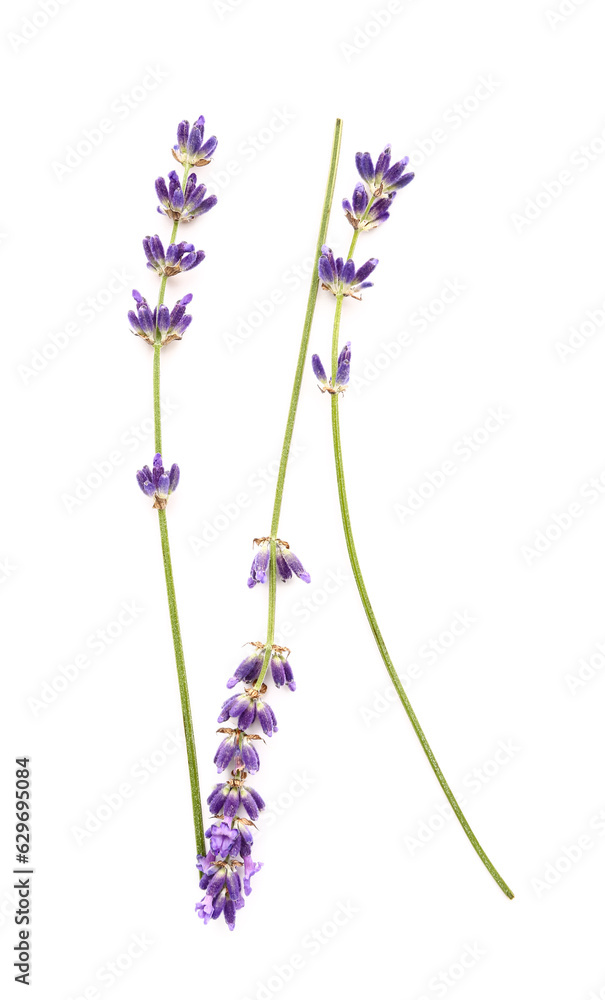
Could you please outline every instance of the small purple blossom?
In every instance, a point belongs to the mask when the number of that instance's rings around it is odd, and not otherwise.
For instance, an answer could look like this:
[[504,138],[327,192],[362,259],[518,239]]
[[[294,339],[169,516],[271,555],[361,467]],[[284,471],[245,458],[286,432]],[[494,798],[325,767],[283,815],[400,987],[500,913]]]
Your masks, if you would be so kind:
[[186,308],[194,296],[190,293],[178,300],[172,310],[163,304],[152,310],[143,296],[135,289],[132,294],[136,304],[136,314],[132,309],[127,313],[132,332],[136,335],[141,337],[153,347],[159,342],[163,346],[175,340],[181,340],[193,317],[186,313]]
[[246,730],[258,719],[265,735],[270,736],[278,730],[276,717],[270,705],[262,699],[261,695],[267,690],[264,684],[259,691],[254,688],[246,688],[244,692],[232,696],[224,702],[217,721],[221,723],[227,721],[230,717],[235,718],[239,729]]
[[361,231],[373,229],[389,219],[389,209],[396,192],[391,192],[388,196],[376,198],[369,207],[370,198],[366,188],[362,183],[358,183],[355,188],[351,202],[344,198],[342,205],[348,220],[354,229]]
[[[277,538],[276,543],[276,566],[277,572],[283,582],[289,580],[293,574],[308,584],[311,578],[296,555],[292,551],[287,543]],[[270,558],[270,538],[262,538],[253,540],[259,547],[254,557],[248,581],[248,587],[252,588],[258,583],[267,583],[267,574]]]
[[256,790],[244,784],[244,779],[238,779],[232,778],[225,782],[217,784],[208,797],[207,802],[212,812],[217,815],[222,814],[232,820],[241,804],[243,806],[249,817],[253,821],[257,819],[260,811],[265,807],[264,801]]
[[211,852],[218,858],[226,858],[228,855],[238,853],[234,850],[234,846],[239,836],[238,832],[230,827],[225,821],[213,825],[206,833],[206,837],[210,839]]
[[226,728],[222,728],[217,731],[227,734],[217,749],[214,759],[219,774],[231,766],[235,769],[244,769],[250,773],[256,773],[260,766],[260,757],[253,743],[262,738],[255,734],[249,734],[238,728],[234,730]]
[[358,294],[363,288],[371,287],[373,283],[366,280],[378,264],[378,260],[374,258],[369,259],[357,271],[352,259],[345,261],[340,257],[335,259],[331,249],[324,244],[318,265],[318,273],[322,283],[322,287],[336,295],[348,295],[358,299],[362,297]]
[[216,136],[211,136],[204,142],[205,117],[201,115],[193,124],[190,129],[189,121],[185,120],[180,123],[177,129],[177,143],[172,150],[174,158],[182,164],[198,167],[209,163],[218,144]]
[[195,172],[188,175],[184,192],[177,171],[171,171],[168,176],[168,187],[163,177],[158,178],[155,183],[156,191],[160,204],[157,209],[158,212],[173,220],[180,220],[180,222],[188,222],[210,210],[217,202],[217,198],[214,194],[206,198],[206,188],[204,184],[197,185],[197,178]]
[[165,253],[161,238],[157,235],[144,237],[143,246],[148,263],[147,267],[161,276],[169,277],[196,267],[205,257],[204,251],[196,251],[193,244],[184,242],[177,244],[170,244]]
[[265,647],[261,646],[248,656],[244,658],[235,670],[232,676],[227,682],[227,687],[232,688],[240,681],[248,684],[252,684],[257,680],[262,668],[264,657]]
[[336,377],[334,385],[332,383],[332,378],[327,378],[322,362],[317,354],[312,355],[312,365],[314,373],[319,383],[318,387],[323,392],[334,394],[345,391],[349,382],[351,353],[350,342],[347,342],[341,351],[338,360]]
[[391,146],[387,145],[379,155],[375,167],[369,152],[358,152],[355,159],[358,172],[368,188],[370,195],[379,196],[397,191],[403,188],[413,180],[415,176],[413,172],[404,172],[410,161],[407,156],[391,165]]
[[[201,888],[207,891],[202,901],[196,905],[196,911],[206,924],[211,919],[217,919],[222,913],[230,930],[234,930],[236,910],[241,908],[244,904],[240,875],[237,869],[242,866],[242,862],[231,860],[219,860],[211,850],[206,856],[199,855],[197,866],[203,873],[199,883]],[[247,886],[249,880],[245,867],[244,872]]]
[[136,476],[140,488],[147,496],[155,498],[154,507],[161,509],[165,508],[168,497],[177,487],[180,479],[180,471],[177,463],[173,464],[167,473],[163,467],[161,453],[154,455],[152,470],[146,464],[142,470],[137,471]]
[[263,867],[263,863],[254,863],[249,855],[244,858],[244,891],[246,895],[249,895],[251,891],[250,881],[251,877],[259,871]]
[[271,673],[274,684],[278,688],[285,685],[293,692],[296,688],[296,684],[293,677],[293,672],[286,655],[290,651],[282,650],[274,650],[271,659]]

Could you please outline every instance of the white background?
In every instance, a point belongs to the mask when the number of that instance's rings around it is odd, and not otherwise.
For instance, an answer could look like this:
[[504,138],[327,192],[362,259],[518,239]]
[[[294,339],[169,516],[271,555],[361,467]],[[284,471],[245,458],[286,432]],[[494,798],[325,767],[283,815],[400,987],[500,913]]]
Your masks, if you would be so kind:
[[[272,0],[214,3],[48,3],[46,20],[32,0],[20,0],[3,13],[4,173],[0,255],[5,279],[2,372],[4,486],[2,540],[3,671],[1,785],[0,965],[3,983],[12,984],[13,758],[28,753],[33,780],[33,997],[221,996],[228,1000],[368,995],[576,1000],[605,995],[601,913],[605,867],[603,765],[603,572],[605,503],[588,481],[605,473],[605,293],[601,253],[604,133],[601,5],[549,1],[403,0],[386,25],[384,0],[289,5]],[[361,613],[341,534],[331,457],[328,407],[307,366],[280,529],[313,575],[310,587],[295,580],[278,591],[278,624],[288,623],[298,691],[273,696],[281,730],[264,750],[257,786],[270,805],[257,835],[256,855],[265,865],[231,935],[222,920],[205,928],[193,910],[198,899],[185,753],[166,740],[181,726],[155,515],[135,484],[134,471],[151,458],[151,350],[127,330],[131,287],[155,296],[158,282],[144,267],[141,237],[170,228],[155,212],[154,178],[169,171],[177,122],[201,114],[220,139],[215,161],[202,172],[220,204],[183,234],[208,254],[199,269],[171,283],[172,295],[193,291],[193,324],[163,358],[164,454],[183,474],[168,512],[204,798],[214,782],[215,719],[243,643],[263,636],[267,590],[245,588],[253,537],[268,532],[273,490],[260,479],[279,454],[308,286],[291,275],[313,252],[335,116],[344,118],[343,148],[328,241],[342,253],[351,237],[339,201],[353,192],[357,149],[411,154],[418,178],[398,198],[389,224],[360,240],[357,258],[379,257],[374,287],[344,307],[343,339],[352,339],[355,382],[342,402],[343,441],[359,552],[379,621],[421,721],[481,841],[517,894],[510,903],[490,879],[455,822],[439,816],[444,800],[400,706],[385,698],[389,682]],[[321,291],[310,345],[328,358],[333,299]],[[94,653],[89,638],[115,621],[123,601],[139,608],[116,640]],[[68,155],[105,118],[112,127],[82,159],[63,171]],[[104,795],[115,801],[124,782],[134,794],[107,818]],[[195,553],[205,522],[219,524],[215,539]],[[401,514],[413,489],[426,497],[415,514]],[[481,431],[492,407],[504,413],[499,430]],[[455,468],[438,488],[426,484],[448,460]],[[77,834],[100,808],[104,821],[85,839]],[[283,299],[261,323],[260,308],[278,291]],[[88,496],[71,504],[78,482],[92,477]],[[457,638],[448,630],[459,613],[471,623]],[[153,754],[161,763],[146,781],[137,776]],[[37,702],[56,686],[64,689],[42,709]],[[61,673],[86,653],[88,667]],[[477,447],[465,461],[464,435]]]

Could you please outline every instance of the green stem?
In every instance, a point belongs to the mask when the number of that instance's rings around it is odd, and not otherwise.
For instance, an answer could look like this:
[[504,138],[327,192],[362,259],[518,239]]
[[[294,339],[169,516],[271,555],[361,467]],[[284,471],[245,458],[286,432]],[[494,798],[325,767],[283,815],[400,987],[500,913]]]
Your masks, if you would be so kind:
[[[339,408],[340,393],[331,394],[331,410],[334,454],[339,498],[342,520],[350,563],[361,600],[374,638],[387,671],[433,771],[447,799],[474,849],[487,869],[508,898],[512,899],[514,894],[495,868],[476,838],[440,768],[403,687],[390,657],[371,605],[359,563],[353,537],[345,483],[340,431]],[[339,331],[343,300],[343,295],[337,296],[332,343],[332,380],[335,384],[338,358]]]
[[206,851],[198,770],[193,726],[178,612],[173,575],[165,509],[159,509],[158,514],[169,611],[180,694],[189,772],[197,854],[205,855]]
[[[158,509],[158,514],[168,602],[181,704],[187,755],[197,855],[206,855],[206,850],[196,749],[178,612],[173,576],[166,515],[166,509]],[[158,330],[154,347],[153,377],[154,431],[156,453],[162,453],[162,441],[160,387],[161,344]],[[167,276],[162,276],[158,298],[158,307],[163,304],[167,280]],[[180,220],[175,219],[173,225],[169,243],[174,243]],[[186,164],[182,184],[184,190],[190,167]]]
[[328,177],[322,211],[311,280],[297,363],[283,442],[276,486],[270,534],[269,597],[267,636],[263,665],[255,687],[260,688],[268,668],[275,631],[276,578],[276,548],[275,541],[278,533],[284,486],[290,449],[306,360],[311,329],[319,285],[317,270],[322,245],[325,244],[335,185],[339,157],[342,132],[342,119],[337,119],[335,123]]

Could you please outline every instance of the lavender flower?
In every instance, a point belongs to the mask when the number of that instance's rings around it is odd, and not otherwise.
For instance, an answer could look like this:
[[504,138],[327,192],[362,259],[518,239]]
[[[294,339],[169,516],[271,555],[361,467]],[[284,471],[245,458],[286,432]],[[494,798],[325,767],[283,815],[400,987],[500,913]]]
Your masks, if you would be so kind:
[[[244,904],[241,894],[241,881],[237,868],[242,867],[242,863],[234,860],[218,860],[212,851],[205,856],[198,856],[197,866],[203,873],[199,883],[201,888],[206,890],[206,895],[202,901],[196,905],[196,911],[206,924],[211,919],[217,919],[222,913],[230,930],[234,930],[236,910],[241,908]],[[245,872],[248,884],[250,879]]]
[[155,183],[157,196],[161,204],[157,208],[158,212],[173,220],[180,220],[180,222],[188,222],[210,210],[217,202],[217,198],[214,194],[205,199],[206,187],[203,183],[197,186],[197,178],[195,173],[190,173],[186,182],[184,191],[176,171],[171,171],[168,175],[169,182],[168,187],[163,177],[158,178]]
[[227,687],[232,688],[240,681],[250,684],[255,682],[259,675],[263,664],[265,648],[262,643],[253,643],[256,647],[256,651],[244,659],[238,666],[234,672],[233,676],[227,681]]
[[217,731],[227,735],[220,744],[213,759],[219,774],[231,766],[232,762],[234,769],[244,769],[251,773],[256,773],[260,767],[260,761],[258,752],[252,742],[263,738],[256,734],[249,734],[240,729],[221,728]]
[[274,645],[271,660],[271,673],[274,684],[278,688],[285,685],[293,692],[296,688],[296,684],[293,677],[293,672],[286,655],[289,651],[282,647],[275,647]]
[[347,199],[343,199],[342,206],[348,219],[354,229],[362,231],[373,229],[389,219],[389,208],[396,193],[392,192],[388,196],[378,198],[372,202],[371,206],[368,208],[370,197],[366,188],[363,184],[359,183],[355,187],[352,199],[352,205]]
[[370,154],[366,152],[356,154],[356,165],[359,173],[368,188],[370,195],[378,196],[399,190],[411,182],[415,176],[413,172],[404,173],[409,163],[409,157],[405,157],[391,166],[391,146],[387,145],[379,155],[374,166]]
[[[311,580],[309,573],[305,570],[297,556],[291,550],[288,543],[276,538],[276,564],[277,572],[284,583],[294,575],[308,584]],[[254,557],[248,581],[248,587],[252,588],[258,583],[266,583],[270,557],[270,538],[264,537],[253,540],[259,547]]]
[[251,820],[257,820],[260,811],[265,807],[264,801],[256,790],[245,785],[246,772],[244,771],[241,778],[232,778],[223,783],[217,784],[207,799],[208,805],[214,814],[222,813],[232,820],[241,804],[246,811]]
[[142,470],[137,471],[136,476],[140,488],[147,496],[155,498],[154,509],[164,509],[170,494],[177,488],[180,477],[180,471],[177,464],[172,465],[169,472],[165,472],[162,462],[162,457],[160,453],[154,456],[152,470],[146,464]]
[[352,258],[345,263],[342,258],[334,258],[332,250],[324,244],[318,264],[318,273],[322,283],[322,287],[336,295],[348,295],[358,299],[362,297],[358,293],[365,288],[370,287],[374,284],[365,280],[373,271],[379,262],[376,258],[372,258],[356,270]]
[[253,835],[250,828],[255,825],[245,817],[236,815],[231,821],[231,827],[224,820],[224,816],[218,816],[219,823],[215,824],[206,832],[206,836],[210,838],[211,848],[215,855],[225,857],[229,855],[234,856],[239,855],[244,858],[250,855],[253,844]]
[[312,355],[312,365],[314,373],[319,383],[318,388],[323,392],[334,394],[345,391],[349,382],[351,353],[350,346],[350,342],[347,342],[340,353],[338,359],[338,363],[336,377],[334,385],[332,383],[332,378],[327,378],[322,362],[317,354]]
[[144,250],[148,261],[147,267],[161,276],[169,277],[196,267],[205,257],[204,251],[195,251],[193,244],[182,242],[178,244],[170,244],[165,252],[160,238],[157,234],[151,237],[147,236],[143,241]]
[[274,712],[268,703],[263,701],[261,697],[266,691],[266,687],[264,683],[259,690],[251,687],[240,693],[232,696],[224,702],[218,719],[219,723],[227,721],[231,717],[237,719],[238,728],[246,730],[258,719],[265,735],[270,736],[277,731],[277,722]]
[[[186,313],[186,307],[192,299],[192,293],[188,294],[179,299],[171,311],[163,304],[152,310],[143,296],[135,289],[132,293],[136,303],[136,313],[130,309],[128,316],[132,332],[136,335],[141,337],[153,347],[159,342],[162,347],[174,340],[181,340],[193,317]],[[156,339],[159,332],[159,341]]]
[[189,122],[185,120],[180,123],[177,129],[177,143],[173,148],[172,152],[175,159],[182,164],[198,167],[209,163],[218,143],[217,137],[212,136],[203,143],[204,135],[205,119],[202,114],[194,123],[190,130]]

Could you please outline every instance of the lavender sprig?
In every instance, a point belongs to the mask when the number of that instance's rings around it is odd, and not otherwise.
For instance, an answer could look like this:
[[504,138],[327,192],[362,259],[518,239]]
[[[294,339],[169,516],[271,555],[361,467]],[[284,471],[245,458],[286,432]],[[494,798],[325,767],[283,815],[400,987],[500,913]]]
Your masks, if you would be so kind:
[[345,200],[343,204],[346,215],[354,230],[345,265],[342,258],[335,258],[327,246],[318,265],[318,275],[326,289],[336,296],[331,357],[331,377],[329,381],[318,355],[313,355],[313,369],[322,390],[330,393],[333,442],[336,474],[342,522],[351,566],[363,607],[380,654],[394,686],[430,764],[454,812],[474,849],[493,878],[508,897],[513,899],[513,893],[488,858],[473,832],[439,766],[398,676],[379,628],[368,594],[360,566],[353,537],[345,482],[340,429],[339,400],[349,378],[350,342],[339,352],[339,334],[343,302],[347,296],[356,298],[354,284],[367,277],[370,262],[373,270],[378,262],[374,258],[356,272],[352,257],[360,234],[388,220],[388,211],[396,192],[407,186],[415,175],[405,171],[409,161],[406,157],[391,166],[391,147],[386,145],[374,165],[369,153],[357,153],[356,165],[364,184],[356,187],[352,204]]
[[[230,696],[223,705],[217,721],[235,720],[235,727],[221,727],[218,732],[224,735],[213,760],[220,772],[232,768],[230,777],[216,785],[208,798],[209,807],[216,812],[213,823],[205,835],[210,838],[211,851],[206,857],[198,856],[198,866],[202,872],[200,887],[205,890],[205,896],[197,906],[199,916],[207,923],[223,915],[230,930],[234,929],[237,911],[244,906],[245,898],[251,891],[250,879],[263,866],[252,859],[254,821],[265,807],[262,797],[247,781],[248,775],[257,773],[261,764],[255,741],[272,737],[277,731],[277,721],[272,706],[266,699],[267,681],[277,688],[287,687],[293,692],[296,686],[289,660],[290,650],[275,644],[277,576],[286,582],[295,576],[307,583],[311,578],[288,544],[278,537],[280,515],[287,465],[306,359],[311,326],[319,284],[314,272],[311,282],[285,431],[275,493],[270,535],[253,540],[257,546],[248,582],[249,587],[268,582],[268,610],[266,640],[252,643],[253,651],[240,662],[227,682],[229,690],[241,683],[244,690]],[[316,267],[326,238],[340,148],[342,122],[337,118],[334,131],[329,172],[315,256]],[[248,731],[253,724],[259,726],[264,736]],[[243,893],[239,875],[243,875]]]
[[166,251],[159,235],[144,237],[143,245],[148,268],[161,277],[157,305],[152,309],[138,290],[133,290],[136,312],[131,310],[128,315],[132,332],[153,347],[153,381],[155,456],[151,467],[146,465],[136,474],[139,487],[146,496],[154,499],[153,508],[157,508],[169,612],[185,733],[197,856],[205,857],[206,851],[197,760],[179,618],[174,584],[166,514],[168,500],[179,484],[180,470],[177,463],[165,470],[162,458],[162,434],[160,400],[160,352],[171,342],[180,340],[192,321],[186,310],[193,296],[189,294],[182,296],[170,310],[164,303],[167,281],[177,274],[190,271],[205,259],[204,251],[195,249],[192,243],[175,242],[180,221],[188,221],[208,211],[217,202],[215,197],[205,198],[205,185],[198,186],[194,173],[188,176],[191,166],[205,164],[216,147],[216,137],[202,143],[204,118],[199,117],[190,131],[188,121],[181,122],[177,130],[177,143],[172,154],[185,167],[182,184],[174,170],[170,175],[170,191],[161,177],[156,182],[156,189],[162,204],[157,210],[174,221]]

